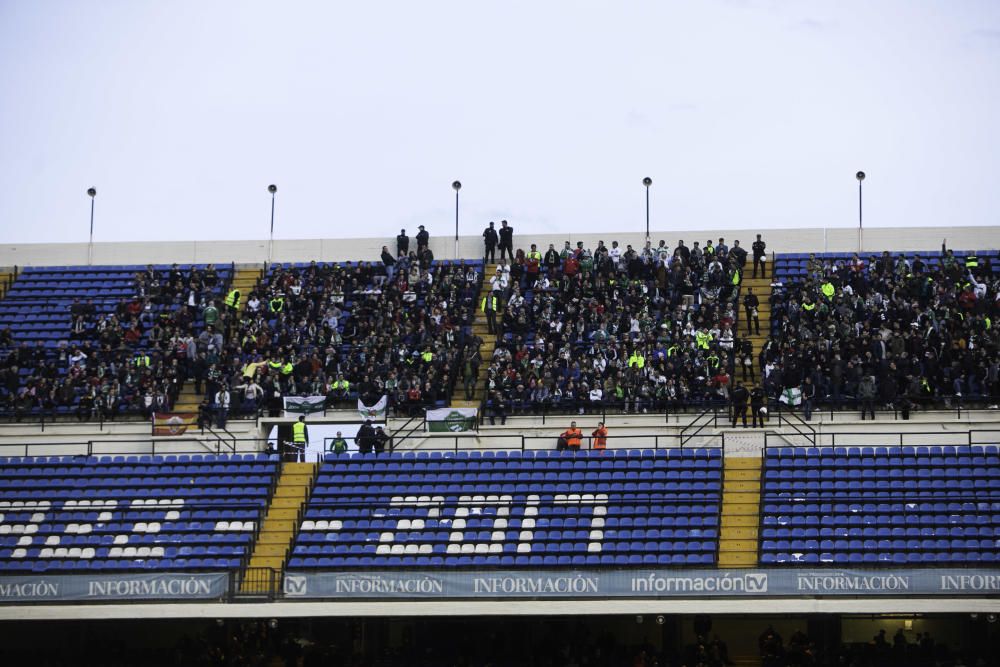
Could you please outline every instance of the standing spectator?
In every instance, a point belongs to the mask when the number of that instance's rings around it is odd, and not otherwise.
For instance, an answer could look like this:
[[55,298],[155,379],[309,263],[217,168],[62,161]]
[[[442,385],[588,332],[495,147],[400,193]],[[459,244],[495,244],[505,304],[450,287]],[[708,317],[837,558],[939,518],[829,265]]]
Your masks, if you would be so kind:
[[747,258],[747,253],[745,249],[740,246],[739,240],[735,240],[733,246],[729,251],[729,255],[736,263],[737,267],[741,273],[743,272]]
[[231,396],[227,386],[224,383],[216,393],[214,399],[217,425],[220,430],[225,430],[226,422],[230,405]]
[[816,386],[814,385],[810,376],[806,376],[801,387],[801,392],[802,408],[805,420],[810,421],[813,407],[813,403],[816,393]]
[[498,234],[494,227],[495,222],[491,221],[483,233],[485,250],[484,259],[484,263],[495,263],[495,252],[498,241]]
[[766,419],[765,402],[766,397],[763,389],[759,386],[755,386],[750,393],[750,403],[752,415],[752,424],[754,428],[763,427]]
[[758,306],[759,308],[759,299],[753,292],[752,287],[747,287],[747,293],[744,297],[743,302],[747,325],[747,334],[751,336],[756,328],[756,334],[760,335]]
[[342,432],[338,431],[335,438],[331,440],[328,450],[331,454],[340,455],[346,453],[348,448],[348,442],[342,437]]
[[360,453],[365,454],[371,453],[374,450],[376,433],[371,421],[367,419],[359,429],[355,438],[355,442],[358,446]]
[[870,412],[872,420],[875,420],[874,407],[874,399],[876,392],[875,378],[871,375],[865,375],[862,379],[858,386],[858,395],[861,405],[861,419],[864,420],[866,412]]
[[747,428],[747,414],[746,416],[747,405],[750,395],[741,382],[737,381],[736,385],[732,392],[731,398],[732,404],[732,425],[734,429],[737,424],[737,420],[741,418],[742,422],[743,428]]
[[753,277],[756,278],[758,265],[760,266],[761,274],[762,278],[766,277],[765,270],[765,256],[766,244],[762,239],[762,235],[757,233],[756,241],[752,244],[753,262]]
[[509,226],[507,220],[501,220],[501,228],[499,231],[499,245],[501,262],[503,260],[506,252],[511,262],[513,262],[514,258],[512,247],[513,241],[513,228]]
[[416,235],[417,245],[417,252],[418,256],[422,256],[425,250],[427,250],[429,245],[429,234],[423,225],[420,225],[418,234]]
[[382,247],[381,259],[385,268],[387,282],[392,284],[394,277],[396,259],[389,253],[387,245]]
[[403,256],[407,256],[409,252],[409,244],[410,240],[406,233],[406,229],[401,229],[400,234],[396,237],[397,253],[397,257]]
[[554,276],[556,270],[560,267],[561,261],[560,254],[554,249],[554,244],[550,244],[548,249],[544,256],[543,263],[550,277]]
[[391,446],[389,446],[390,440],[390,436],[387,434],[382,426],[378,426],[375,431],[374,442],[374,450],[376,454],[381,454],[385,452],[388,445],[391,452]]
[[599,422],[597,428],[592,433],[592,448],[601,450],[606,449],[607,443],[608,430],[604,423],[605,422]]

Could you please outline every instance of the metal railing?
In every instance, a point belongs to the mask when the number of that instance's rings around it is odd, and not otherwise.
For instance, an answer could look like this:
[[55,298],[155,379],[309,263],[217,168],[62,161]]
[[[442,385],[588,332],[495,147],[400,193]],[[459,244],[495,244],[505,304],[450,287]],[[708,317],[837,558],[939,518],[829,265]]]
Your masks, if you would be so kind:
[[[396,446],[394,451],[431,452],[488,451],[506,451],[553,450],[557,449],[557,436],[515,434],[503,435],[465,433],[461,434],[442,434],[428,435],[420,444],[418,448],[407,449]],[[698,445],[690,445],[690,438],[684,440],[680,434],[651,434],[606,435],[607,449],[632,449],[719,448],[725,450],[725,433],[700,435]],[[594,449],[594,435],[583,435],[581,449],[588,450]],[[322,460],[322,455],[317,455],[316,460]]]
[[165,437],[158,439],[151,438],[133,439],[115,439],[103,440],[99,439],[47,442],[26,442],[15,444],[0,444],[0,456],[111,456],[221,454],[237,453],[241,450],[249,453],[265,451],[267,442],[266,438],[233,438],[232,442],[219,438],[213,441],[199,438]]
[[[864,447],[947,446],[1000,445],[1000,429],[971,429],[962,431],[902,431],[881,433],[876,431],[847,431],[820,433],[815,433],[814,447]],[[783,435],[764,431],[764,455],[769,449],[790,447],[787,443],[776,441]]]
[[258,601],[262,599],[272,601],[281,596],[281,580],[280,571],[273,568],[261,567],[247,567],[230,573],[229,601]]

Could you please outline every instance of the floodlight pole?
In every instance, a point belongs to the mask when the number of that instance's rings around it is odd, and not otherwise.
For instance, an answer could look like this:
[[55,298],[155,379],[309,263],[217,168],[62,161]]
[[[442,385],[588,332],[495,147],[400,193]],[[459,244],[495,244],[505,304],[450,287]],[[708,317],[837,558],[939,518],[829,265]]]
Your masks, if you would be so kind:
[[93,265],[93,242],[94,220],[95,200],[97,192],[96,188],[92,187],[87,190],[88,197],[89,195],[91,199],[90,224],[88,250],[88,265]]
[[457,180],[452,183],[452,186],[455,192],[455,235],[454,239],[455,247],[455,258],[458,259],[459,255],[459,192],[462,187],[462,183]]
[[650,242],[650,187],[652,184],[652,179],[648,177],[645,177],[642,182],[645,187],[646,201],[646,241]]
[[275,197],[277,190],[277,186],[273,184],[268,186],[268,192],[272,194],[270,225],[270,231],[268,251],[268,264],[271,264],[273,253],[273,241],[274,223],[275,201]]
[[859,193],[859,217],[858,240],[858,248],[859,256],[863,251],[863,228],[862,183],[867,175],[863,171],[859,171],[855,174],[858,181]]

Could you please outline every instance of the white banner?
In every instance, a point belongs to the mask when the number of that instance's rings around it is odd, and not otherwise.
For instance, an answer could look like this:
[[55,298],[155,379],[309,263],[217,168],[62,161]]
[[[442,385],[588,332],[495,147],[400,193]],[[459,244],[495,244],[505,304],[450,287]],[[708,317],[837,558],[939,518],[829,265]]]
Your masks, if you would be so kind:
[[325,407],[325,396],[301,396],[297,397],[284,397],[284,408],[285,412],[297,414],[309,414],[317,412],[323,412]]
[[779,399],[780,402],[791,406],[795,406],[801,404],[801,389],[794,387],[783,391]]
[[478,430],[478,410],[474,408],[461,408],[453,407],[439,409],[427,410],[426,417],[429,432],[462,432]]
[[373,406],[366,406],[359,397],[357,404],[358,412],[362,419],[378,421],[384,420],[386,415],[387,396],[383,395]]

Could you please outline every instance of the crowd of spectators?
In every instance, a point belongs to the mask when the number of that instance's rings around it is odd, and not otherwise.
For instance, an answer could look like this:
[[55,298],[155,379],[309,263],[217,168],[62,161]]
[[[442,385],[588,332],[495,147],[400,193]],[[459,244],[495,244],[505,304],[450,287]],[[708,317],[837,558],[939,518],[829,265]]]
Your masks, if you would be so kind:
[[995,408],[1000,387],[1000,341],[996,327],[1000,289],[988,256],[957,257],[944,247],[942,257],[883,253],[865,260],[856,255],[849,261],[833,261],[810,256],[804,280],[775,285],[771,299],[772,335],[759,353],[766,392],[775,399],[788,389],[800,389],[803,399],[832,405],[836,410],[852,404],[873,415],[876,406],[900,410],[905,418],[912,407],[926,404],[978,401]]
[[917,632],[911,642],[902,628],[898,629],[890,639],[883,628],[868,642],[847,642],[824,649],[802,631],[795,631],[786,641],[772,626],[768,626],[758,639],[761,667],[817,667],[825,665],[833,665],[845,667],[982,667],[995,662],[988,662],[985,654],[973,650],[955,651],[946,644],[936,641],[929,632]]
[[395,412],[413,412],[449,399],[462,364],[464,347],[474,339],[466,329],[471,325],[482,275],[473,265],[436,263],[426,246],[420,253],[403,251],[393,258],[384,247],[382,263],[310,264],[306,266],[273,266],[258,288],[248,295],[245,309],[231,318],[221,350],[198,357],[193,377],[208,399],[228,387],[234,411],[280,410],[284,396],[324,396],[327,408],[355,408],[358,398],[366,405],[375,405],[384,394]]
[[43,414],[70,413],[80,420],[98,419],[109,420],[125,414],[148,416],[172,409],[196,356],[201,324],[210,320],[214,300],[221,286],[217,269],[213,265],[184,271],[175,264],[167,271],[158,271],[151,266],[133,276],[134,295],[113,305],[75,298],[69,308],[70,327],[65,339],[52,349],[41,340],[18,343],[7,329],[1,339],[10,347],[0,362],[0,409],[19,420],[37,411]]
[[488,281],[499,302],[499,337],[489,367],[486,387],[491,414],[503,418],[508,414],[550,410],[585,412],[609,409],[633,412],[670,410],[715,399],[725,401],[736,365],[749,355],[748,343],[736,330],[738,290],[748,255],[736,240],[731,248],[720,238],[718,244],[686,246],[682,240],[672,249],[663,241],[638,248],[600,241],[594,249],[567,242],[561,250],[551,245],[542,253],[535,244],[515,250],[513,261],[502,263]]

